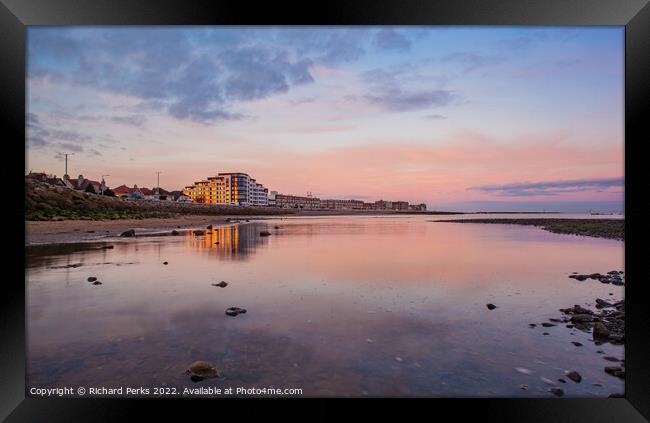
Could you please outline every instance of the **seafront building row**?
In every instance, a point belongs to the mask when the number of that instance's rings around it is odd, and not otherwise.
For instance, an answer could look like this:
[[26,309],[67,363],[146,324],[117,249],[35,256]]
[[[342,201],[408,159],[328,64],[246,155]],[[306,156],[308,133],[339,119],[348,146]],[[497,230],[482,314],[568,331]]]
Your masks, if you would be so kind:
[[378,210],[415,211],[426,211],[426,205],[422,203],[412,205],[405,201],[387,201],[381,200],[370,203],[352,199],[322,199],[311,196],[301,196],[281,194],[276,191],[269,192],[267,188],[245,173],[236,172],[232,173],[221,173],[196,182],[192,185],[184,187],[183,193],[191,202],[217,205],[246,206],[269,206],[283,208],[298,208],[310,210]]

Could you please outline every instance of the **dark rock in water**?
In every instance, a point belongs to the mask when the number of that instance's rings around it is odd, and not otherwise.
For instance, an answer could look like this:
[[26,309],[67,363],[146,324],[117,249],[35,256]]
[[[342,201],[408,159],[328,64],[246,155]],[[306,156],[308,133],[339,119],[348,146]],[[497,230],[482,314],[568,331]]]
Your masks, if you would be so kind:
[[612,393],[607,397],[610,398],[625,398],[625,394],[623,393]]
[[571,322],[574,323],[585,323],[593,321],[593,317],[589,314],[576,314],[571,317]]
[[197,382],[206,379],[219,377],[219,374],[215,366],[207,362],[203,361],[195,361],[186,371],[190,378],[193,382]]
[[218,240],[217,242],[213,243],[216,245],[219,244]]
[[615,362],[620,362],[621,360],[616,357],[610,356],[606,356],[602,358],[608,361]]
[[211,230],[213,229],[213,225],[211,224],[209,225],[207,225],[206,228],[207,230]]
[[560,378],[559,377],[558,382],[562,383],[566,383],[566,381],[564,379]]
[[518,387],[523,390],[528,390],[528,385],[524,384],[522,384]]
[[543,335],[551,335],[547,332],[544,332]]
[[607,307],[611,307],[612,305],[612,304],[602,299],[599,299],[599,298],[595,300],[597,305],[603,308]]
[[114,246],[112,245],[105,245],[107,246],[103,246],[100,248],[105,249],[114,249]]
[[623,379],[625,378],[625,370],[620,366],[608,366],[604,368],[604,371],[609,374]]
[[581,375],[577,372],[574,370],[567,370],[565,373],[566,376],[573,381],[577,383],[580,383],[582,379]]
[[574,328],[574,325],[570,324],[567,324],[566,327],[569,328]]
[[578,274],[574,275],[569,275],[569,278],[571,278],[575,279],[579,281],[584,281],[589,278],[588,277],[587,275],[583,275]]
[[607,339],[609,336],[609,330],[604,324],[600,322],[596,322],[594,325],[593,330],[593,336],[595,340],[598,339],[598,340]]
[[553,327],[557,325],[552,323],[547,322],[543,322],[541,325],[544,327]]
[[556,387],[551,387],[553,388],[549,388],[549,392],[550,392],[559,397],[564,395],[564,392],[562,388]]
[[130,230],[125,231],[119,236],[124,237],[135,237],[135,231],[134,229],[130,229]]
[[582,344],[581,343],[576,341],[572,341],[572,344],[578,347],[580,347],[584,345]]
[[95,277],[88,277],[87,280],[89,282],[93,282],[97,280],[97,278]]
[[528,326],[532,328],[536,327],[537,325],[534,323],[529,323]]
[[493,309],[497,308],[494,304],[490,303],[488,303],[487,305],[486,303],[486,307],[490,310],[494,310]]
[[203,230],[194,230],[193,233],[195,235],[204,235],[205,233],[205,231]]
[[102,282],[98,281],[94,281],[93,283],[92,281],[92,285],[102,285]]
[[218,283],[213,283],[212,286],[221,287],[222,287],[222,288],[227,286],[228,284],[227,282],[223,281],[222,281]]
[[276,230],[281,228],[279,226],[275,226],[274,229],[276,229]]
[[272,234],[268,231],[262,231],[258,234],[261,236],[269,236]]
[[625,285],[624,284],[624,282],[620,280],[614,280],[613,279],[612,284],[619,286]]
[[236,307],[231,307],[227,309],[226,309],[225,313],[229,316],[233,316],[233,317],[247,312],[247,310],[242,308]]
[[172,229],[171,235],[176,236],[180,234],[179,231],[173,230]]
[[168,265],[168,262],[166,261],[162,263],[164,264],[162,265]]
[[248,219],[246,219],[245,222],[250,222],[250,220]]
[[561,322],[562,322],[562,320],[557,318],[549,318],[549,321],[558,323]]

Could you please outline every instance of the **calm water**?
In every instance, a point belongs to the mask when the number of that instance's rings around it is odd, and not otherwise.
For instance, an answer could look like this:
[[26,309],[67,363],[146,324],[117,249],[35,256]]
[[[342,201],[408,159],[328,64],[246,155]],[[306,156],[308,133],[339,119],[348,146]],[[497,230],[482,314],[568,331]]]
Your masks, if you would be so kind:
[[[593,305],[595,298],[623,299],[623,288],[594,281],[579,282],[567,277],[571,272],[590,273],[623,270],[623,243],[619,241],[555,234],[527,226],[435,223],[429,221],[451,217],[333,217],[276,219],[219,227],[206,236],[185,235],[112,241],[113,249],[47,248],[30,252],[27,260],[28,385],[32,387],[88,386],[249,387],[303,388],[303,395],[488,396],[552,396],[542,378],[553,380],[564,377],[565,396],[602,396],[623,391],[623,381],[604,373],[604,354],[623,358],[623,347],[609,344],[595,346],[590,335],[563,325],[543,329],[539,323],[561,315],[558,309],[578,304]],[[193,383],[183,371],[195,360],[208,360],[220,370],[222,378]],[[584,378],[577,384],[563,376],[566,369],[576,369]],[[236,317],[225,316],[225,309],[232,306],[247,308],[248,312]],[[95,275],[104,285],[93,286],[86,279]],[[222,280],[229,282],[226,288],[210,286]],[[83,263],[80,267],[60,269],[60,265]],[[499,308],[489,311],[484,304],[495,303]],[[529,369],[530,375],[515,371],[517,367]],[[273,234],[269,237],[258,236],[265,229]]]

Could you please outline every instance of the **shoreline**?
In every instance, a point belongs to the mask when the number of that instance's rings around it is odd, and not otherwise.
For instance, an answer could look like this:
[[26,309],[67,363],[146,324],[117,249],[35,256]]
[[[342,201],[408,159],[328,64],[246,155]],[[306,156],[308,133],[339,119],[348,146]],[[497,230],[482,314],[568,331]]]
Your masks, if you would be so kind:
[[155,217],[139,219],[104,219],[90,220],[80,219],[54,220],[33,220],[25,221],[25,246],[79,243],[86,242],[101,242],[108,238],[119,237],[122,232],[135,228],[139,236],[150,236],[160,233],[161,236],[173,230],[188,230],[203,228],[208,225],[219,225],[228,224],[230,219],[241,221],[250,220],[256,221],[297,217],[338,216],[365,216],[440,215],[459,214],[461,213],[437,212],[403,213],[395,212],[360,212],[338,211],[301,211],[297,213],[270,215],[180,215],[174,217]]
[[625,234],[624,228],[625,224],[625,219],[585,219],[551,218],[506,218],[502,219],[484,218],[477,218],[475,219],[437,220],[432,220],[429,222],[460,223],[493,224],[509,224],[516,225],[533,226],[552,233],[583,236],[608,239],[612,239],[624,242]]
[[[417,216],[476,215],[476,213],[450,212],[417,212],[367,211],[363,212],[303,210],[297,213],[270,215],[179,215],[173,217],[154,217],[139,219],[99,219],[95,220],[77,219],[38,221],[25,221],[25,246],[79,243],[88,242],[101,242],[109,238],[119,237],[122,232],[135,228],[139,237],[144,236],[162,235],[173,230],[188,230],[203,228],[208,225],[222,225],[230,223],[231,219],[239,221],[259,221],[303,217],[336,216]],[[479,218],[477,219],[431,220],[429,222],[513,224],[535,226],[550,232],[613,239],[624,241],[624,219],[622,224],[611,223],[620,219],[571,219],[551,218],[545,219],[533,218],[499,219]]]

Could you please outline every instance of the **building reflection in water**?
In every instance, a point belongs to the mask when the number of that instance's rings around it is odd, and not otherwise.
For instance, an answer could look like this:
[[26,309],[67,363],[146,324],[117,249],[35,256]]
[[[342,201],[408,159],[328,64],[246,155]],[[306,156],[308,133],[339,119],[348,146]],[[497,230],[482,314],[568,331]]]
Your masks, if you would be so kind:
[[206,230],[204,235],[195,235],[191,230],[187,233],[185,242],[187,246],[200,253],[205,253],[213,255],[221,259],[232,260],[245,260],[250,255],[254,253],[256,249],[268,243],[268,238],[260,235],[260,231],[266,230],[266,225],[248,224],[242,224],[240,225],[216,226],[211,230]]

